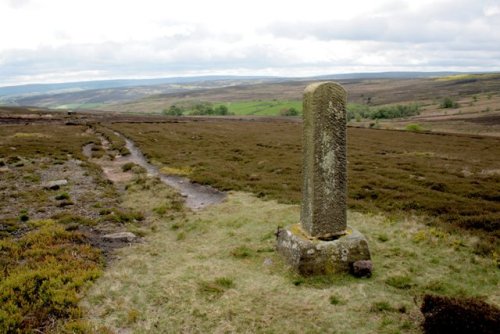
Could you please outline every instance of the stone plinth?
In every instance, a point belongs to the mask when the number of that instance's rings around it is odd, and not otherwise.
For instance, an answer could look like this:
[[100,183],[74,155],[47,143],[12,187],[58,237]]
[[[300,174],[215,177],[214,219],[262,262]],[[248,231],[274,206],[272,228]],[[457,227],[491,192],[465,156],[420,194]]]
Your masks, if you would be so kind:
[[285,259],[292,269],[304,276],[327,274],[332,274],[346,272],[352,272],[354,263],[358,261],[363,261],[370,260],[370,254],[367,241],[363,235],[358,231],[348,226],[344,235],[334,240],[326,241],[311,237],[303,230],[299,224],[295,224],[284,229],[278,229],[277,236],[277,250]]

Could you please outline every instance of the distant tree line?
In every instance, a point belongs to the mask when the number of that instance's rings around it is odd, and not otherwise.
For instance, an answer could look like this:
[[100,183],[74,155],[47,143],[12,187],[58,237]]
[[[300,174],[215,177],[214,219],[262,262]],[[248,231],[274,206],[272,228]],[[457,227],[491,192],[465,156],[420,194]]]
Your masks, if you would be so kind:
[[201,102],[193,105],[189,108],[183,107],[185,106],[172,105],[168,108],[163,110],[162,113],[165,115],[171,116],[194,115],[230,115],[233,113],[230,113],[227,106],[222,104],[215,106],[211,103],[207,102]]
[[420,105],[415,103],[414,104],[404,105],[394,105],[378,107],[370,107],[366,105],[356,104],[349,104],[347,108],[347,117],[348,121],[354,119],[358,120],[365,119],[371,119],[375,120],[380,119],[387,119],[408,117],[418,115],[420,114]]

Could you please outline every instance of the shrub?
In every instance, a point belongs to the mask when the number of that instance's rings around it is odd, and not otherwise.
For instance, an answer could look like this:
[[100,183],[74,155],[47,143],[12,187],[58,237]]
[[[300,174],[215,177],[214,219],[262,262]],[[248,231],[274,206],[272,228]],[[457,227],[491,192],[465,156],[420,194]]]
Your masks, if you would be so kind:
[[363,119],[387,119],[407,117],[414,116],[420,114],[420,105],[415,103],[414,104],[404,105],[396,105],[384,106],[376,108],[372,107],[371,108],[365,105],[349,104],[347,108],[347,121],[354,119],[359,120]]
[[229,115],[230,113],[227,106],[223,105],[219,105],[215,107],[210,103],[208,102],[201,102],[194,105],[192,111],[189,113],[192,115]]
[[381,107],[372,112],[371,111],[370,119],[387,119],[407,117],[417,115],[420,113],[420,106],[417,104],[410,104],[408,105],[401,105],[389,106]]
[[443,99],[440,105],[440,108],[446,109],[447,108],[458,108],[459,104],[452,99],[453,98],[447,97]]
[[123,165],[122,166],[121,168],[123,172],[125,172],[130,171],[135,165],[136,167],[136,164],[132,162],[128,162]]
[[165,115],[170,116],[182,116],[185,111],[182,107],[179,107],[175,105],[171,105],[168,109],[165,109],[161,112]]
[[459,334],[463,333],[490,334],[497,333],[500,326],[500,309],[484,302],[476,298],[455,298],[433,295],[425,295],[422,303],[421,310],[424,316],[423,329],[426,334],[451,333]]
[[280,111],[280,115],[283,116],[297,116],[299,115],[299,111],[295,108],[293,107],[289,107],[291,108],[286,108]]

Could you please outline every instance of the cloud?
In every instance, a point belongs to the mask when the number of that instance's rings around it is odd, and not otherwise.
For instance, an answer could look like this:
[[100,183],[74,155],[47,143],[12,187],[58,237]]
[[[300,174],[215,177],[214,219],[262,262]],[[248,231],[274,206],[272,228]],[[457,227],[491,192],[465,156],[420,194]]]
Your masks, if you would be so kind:
[[32,1],[30,0],[8,0],[8,5],[12,8],[16,9],[21,8],[27,5]]
[[413,11],[410,7],[399,6],[392,11],[384,5],[384,12],[376,11],[370,16],[360,16],[345,20],[312,21],[290,22],[283,21],[272,24],[265,29],[277,37],[284,37],[292,39],[303,38],[314,38],[320,40],[382,41],[389,42],[416,43],[428,43],[445,42],[457,40],[469,40],[474,41],[488,40],[493,43],[500,40],[498,32],[500,28],[500,19],[494,15],[485,15],[487,1],[479,1],[461,0],[459,1],[447,1]]
[[[218,74],[315,75],[335,72],[409,70],[457,70],[472,71],[500,70],[500,11],[497,1],[491,0],[382,0],[362,1],[308,0],[308,3],[256,0],[241,6],[228,0],[215,0],[209,3],[186,0],[173,4],[158,0],[142,2],[130,0],[88,0],[84,1],[44,0],[21,1],[22,7],[13,9],[0,2],[0,30],[5,31],[0,37],[0,85],[26,82],[68,80],[68,78],[95,79],[199,74]],[[21,20],[31,24],[18,25]]]

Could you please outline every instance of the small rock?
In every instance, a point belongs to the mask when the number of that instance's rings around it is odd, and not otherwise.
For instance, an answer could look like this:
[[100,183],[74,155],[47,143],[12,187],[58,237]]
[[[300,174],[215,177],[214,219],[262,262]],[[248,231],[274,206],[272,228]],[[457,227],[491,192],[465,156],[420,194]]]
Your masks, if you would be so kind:
[[116,233],[113,233],[104,235],[102,238],[106,241],[111,241],[128,242],[132,242],[137,239],[137,237],[134,233],[128,232],[120,232]]
[[360,260],[355,262],[354,262],[352,266],[352,274],[356,277],[371,277],[372,271],[372,261],[370,260]]
[[180,195],[185,198],[188,197],[188,194],[184,193],[181,193]]
[[265,258],[263,262],[263,265],[267,267],[272,266],[273,264],[273,260],[270,258]]
[[47,182],[44,186],[45,189],[56,190],[57,190],[62,186],[64,186],[68,184],[68,181],[64,179],[60,180],[56,180]]

